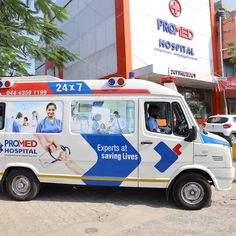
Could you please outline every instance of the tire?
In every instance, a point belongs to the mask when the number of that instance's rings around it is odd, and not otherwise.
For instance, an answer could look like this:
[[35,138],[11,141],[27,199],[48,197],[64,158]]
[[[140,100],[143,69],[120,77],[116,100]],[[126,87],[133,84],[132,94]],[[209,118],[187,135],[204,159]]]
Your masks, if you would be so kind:
[[233,143],[236,143],[236,135],[234,134],[232,134],[229,136],[231,147]]
[[184,209],[189,210],[198,210],[206,206],[210,205],[212,192],[211,191],[211,187],[207,180],[205,178],[198,174],[185,174],[177,179],[172,189],[173,198],[177,206]]
[[32,171],[25,169],[13,169],[8,175],[6,179],[6,190],[10,197],[18,201],[26,201],[31,200],[36,197],[40,189],[40,184],[38,180]]

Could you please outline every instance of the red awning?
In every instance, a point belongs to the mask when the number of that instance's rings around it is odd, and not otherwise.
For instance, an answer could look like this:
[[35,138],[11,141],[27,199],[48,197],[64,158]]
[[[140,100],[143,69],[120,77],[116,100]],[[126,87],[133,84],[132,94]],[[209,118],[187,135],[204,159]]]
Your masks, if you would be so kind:
[[230,76],[232,77],[227,77],[227,80],[218,80],[219,88],[220,91],[229,90],[235,90],[236,92],[236,76]]

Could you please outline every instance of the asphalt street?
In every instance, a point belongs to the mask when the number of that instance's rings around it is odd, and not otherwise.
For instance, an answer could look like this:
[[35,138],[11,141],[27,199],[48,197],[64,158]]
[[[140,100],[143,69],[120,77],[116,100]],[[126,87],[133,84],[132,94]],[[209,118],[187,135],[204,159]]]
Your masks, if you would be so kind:
[[236,235],[236,184],[234,181],[232,190],[220,192],[213,190],[212,201],[211,206],[198,211],[189,211],[178,209],[172,201],[167,202],[165,196],[165,191],[156,189],[107,188],[103,187],[77,187],[65,185],[44,185],[40,193],[36,199],[28,202],[17,202],[9,199],[7,195],[0,193],[0,236],[59,235],[112,235],[116,236],[133,235],[215,235]]

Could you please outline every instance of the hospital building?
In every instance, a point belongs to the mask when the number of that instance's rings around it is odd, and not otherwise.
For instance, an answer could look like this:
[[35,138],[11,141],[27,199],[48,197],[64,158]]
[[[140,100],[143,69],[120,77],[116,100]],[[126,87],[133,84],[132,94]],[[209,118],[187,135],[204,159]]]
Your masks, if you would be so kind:
[[[57,4],[66,8],[70,13],[69,20],[63,23],[56,22],[68,35],[62,43],[66,48],[79,55],[80,59],[66,65],[63,70],[55,67],[54,63],[49,61],[36,63],[36,75],[47,74],[66,79],[81,80],[104,79],[114,76],[120,76],[132,79],[141,79],[161,83],[163,77],[175,80],[178,90],[185,98],[189,104],[193,104],[199,108],[195,115],[200,124],[210,115],[220,113],[231,113],[236,106],[236,83],[235,70],[229,61],[230,57],[227,53],[227,41],[236,41],[236,15],[234,9],[220,2],[214,4],[213,0],[111,0],[58,0]],[[235,85],[235,91],[231,87]],[[230,84],[230,87],[225,86]]]

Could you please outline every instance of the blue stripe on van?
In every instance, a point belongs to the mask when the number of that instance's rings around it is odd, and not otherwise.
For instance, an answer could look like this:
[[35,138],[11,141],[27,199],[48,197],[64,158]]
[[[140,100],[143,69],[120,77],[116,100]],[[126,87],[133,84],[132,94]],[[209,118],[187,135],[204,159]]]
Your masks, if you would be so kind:
[[[123,135],[119,134],[114,134],[108,135],[104,134],[81,134],[82,136],[89,144],[95,151],[97,155],[97,160],[95,164],[82,176],[84,177],[88,177],[119,178],[124,179],[132,172],[137,168],[141,161],[141,157],[138,152],[128,141]],[[123,182],[121,181],[117,181],[95,180],[83,180],[84,183],[88,185],[118,186]]]
[[200,133],[202,139],[204,143],[217,144],[221,144],[226,146],[230,146],[229,142],[225,140],[225,141],[210,137],[202,133]]

